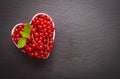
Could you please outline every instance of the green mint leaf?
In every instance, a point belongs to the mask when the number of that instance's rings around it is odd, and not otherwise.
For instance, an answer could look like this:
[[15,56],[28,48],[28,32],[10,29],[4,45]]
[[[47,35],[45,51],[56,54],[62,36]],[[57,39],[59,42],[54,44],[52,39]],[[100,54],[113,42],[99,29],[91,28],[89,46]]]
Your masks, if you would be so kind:
[[20,32],[22,36],[22,37],[29,38],[30,37],[30,33],[20,31],[22,32]]
[[25,46],[26,44],[26,39],[27,38],[21,37],[18,42],[18,48],[21,48]]
[[24,28],[24,29],[25,30],[20,32],[22,36],[22,37],[29,38],[30,37],[31,25],[28,23],[27,23]]
[[24,32],[29,33],[30,33],[31,29],[31,25],[28,23],[27,22],[24,28]]
[[18,43],[18,48],[21,48],[25,46],[26,44],[27,37],[28,39],[30,37],[31,25],[28,23],[27,23],[24,28],[24,29],[25,30],[20,32],[22,36],[19,40]]

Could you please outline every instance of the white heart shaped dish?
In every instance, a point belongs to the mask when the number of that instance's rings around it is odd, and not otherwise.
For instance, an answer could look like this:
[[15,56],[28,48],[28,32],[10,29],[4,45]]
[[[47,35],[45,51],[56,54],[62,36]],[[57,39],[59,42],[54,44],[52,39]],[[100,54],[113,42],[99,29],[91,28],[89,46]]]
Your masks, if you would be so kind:
[[[25,24],[26,23],[20,23],[14,26],[11,32],[12,39],[14,44],[23,52],[28,54],[29,55],[33,57],[44,59],[48,58],[51,52],[55,38],[55,25],[51,17],[48,15],[44,13],[37,13],[36,16],[35,14],[29,24],[31,24],[31,26],[32,30],[31,31],[34,29],[35,29],[35,33],[31,32],[30,36],[30,40],[31,39],[29,42],[27,41],[25,46],[23,48],[19,48],[17,44],[17,43],[21,37],[20,32],[21,31],[23,31]],[[35,36],[36,31],[37,33]],[[29,38],[26,39],[29,40]],[[33,46],[34,50],[32,48]],[[29,53],[28,51],[29,49]],[[37,35],[39,36],[36,36]]]

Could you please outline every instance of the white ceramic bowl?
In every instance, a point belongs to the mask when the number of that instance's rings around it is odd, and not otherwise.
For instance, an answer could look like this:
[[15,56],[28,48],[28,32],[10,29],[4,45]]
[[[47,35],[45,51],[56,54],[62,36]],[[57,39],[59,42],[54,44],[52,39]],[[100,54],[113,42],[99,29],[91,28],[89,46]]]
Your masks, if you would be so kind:
[[[52,19],[48,14],[44,13],[38,13],[36,14],[35,14],[30,22],[31,25],[32,20],[37,16],[41,14],[43,14],[49,16],[53,24],[54,27],[55,25]],[[20,25],[25,24],[23,23],[19,23],[17,24],[13,27],[13,28],[11,32],[11,36],[14,32],[15,28],[19,26]],[[53,37],[53,42],[55,39],[55,32],[54,30]],[[12,37],[12,39],[13,43],[18,47],[18,46],[14,41]],[[44,59],[47,59],[49,56],[50,54],[50,52],[46,58],[42,58]],[[22,49],[21,51],[25,53],[24,49],[23,51]],[[36,57],[39,58],[41,57]]]

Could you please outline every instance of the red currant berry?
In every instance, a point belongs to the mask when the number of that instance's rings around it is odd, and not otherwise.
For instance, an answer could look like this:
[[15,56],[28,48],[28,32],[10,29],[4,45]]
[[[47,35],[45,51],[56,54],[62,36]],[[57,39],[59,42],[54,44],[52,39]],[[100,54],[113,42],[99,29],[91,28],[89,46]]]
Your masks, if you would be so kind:
[[14,32],[14,34],[16,34],[20,31],[16,28]]
[[44,32],[47,32],[47,30],[48,29],[44,28]]
[[15,34],[13,32],[12,37],[13,38],[15,38]]
[[44,52],[44,57],[47,57],[48,56],[48,52]]
[[42,49],[40,52],[40,55],[43,55],[44,53]]
[[52,25],[52,21],[48,21],[50,22],[50,25]]
[[20,25],[18,29],[21,31],[23,27],[23,25]]
[[27,53],[31,52],[32,50],[32,48],[27,46],[26,45],[26,49],[25,47]]
[[48,33],[51,33],[51,31],[52,30],[48,29]]
[[40,32],[39,37],[42,37],[43,34],[41,33]]
[[43,26],[44,24],[43,20],[41,23],[40,21],[40,25]]
[[48,25],[48,27],[47,28],[49,32],[49,30],[52,31],[50,29],[52,28]]
[[35,34],[36,32],[37,31],[33,28],[31,31],[32,34]]
[[49,34],[49,37],[52,38],[53,36],[53,34]]
[[34,57],[34,53],[30,53],[30,56],[33,57]]
[[43,35],[44,40],[46,37],[46,35]]
[[50,51],[50,47],[48,47],[45,49],[49,52]]
[[33,43],[31,46],[32,50],[35,50],[36,49],[36,45]]
[[35,19],[34,20],[33,18],[32,23],[35,23]]
[[45,24],[44,23],[43,28],[47,28],[47,25]]
[[44,48],[47,48],[47,45],[45,43]]
[[44,18],[44,14],[40,14],[40,18]]
[[39,39],[37,38],[35,38],[36,43]]
[[39,31],[40,33],[43,27],[40,25],[37,26],[37,27]]
[[50,21],[50,16],[49,18],[47,15],[46,20]]
[[18,42],[17,38],[14,38],[14,42],[17,43]]
[[47,22],[45,19],[44,21],[45,25]]
[[51,41],[50,39],[49,44],[52,45],[53,43],[52,39]]
[[39,19],[42,23],[43,19],[42,18]]
[[43,59],[44,57],[44,55],[40,55],[40,58]]
[[53,45],[52,45],[49,46],[51,50],[53,47]]
[[36,16],[34,19],[35,21],[39,19],[37,18]]
[[40,21],[38,20],[36,20],[36,25],[39,25],[40,23]]
[[43,42],[40,40],[37,41],[38,45],[39,45]]
[[22,36],[20,35],[22,34],[17,34],[16,36],[17,38]]
[[51,25],[50,21],[47,21],[46,25],[47,24],[49,27]]
[[52,28],[53,31],[56,29],[54,25]]
[[38,57],[39,54],[36,52],[34,54],[35,57]]
[[48,36],[48,33],[46,32],[43,34],[46,36]]
[[28,39],[27,37],[27,42],[28,44],[31,40],[32,42],[32,38],[30,37]]
[[45,40],[44,38],[43,43],[46,44],[47,42],[46,38]]
[[39,38],[42,42],[43,38],[43,37],[39,37]]
[[17,37],[19,38],[16,38],[17,42],[19,42],[17,41],[21,38]]
[[42,44],[41,46],[40,44],[38,47],[38,50],[42,50],[43,48]]
[[34,37],[39,37],[39,35],[36,31],[36,33],[34,33]]

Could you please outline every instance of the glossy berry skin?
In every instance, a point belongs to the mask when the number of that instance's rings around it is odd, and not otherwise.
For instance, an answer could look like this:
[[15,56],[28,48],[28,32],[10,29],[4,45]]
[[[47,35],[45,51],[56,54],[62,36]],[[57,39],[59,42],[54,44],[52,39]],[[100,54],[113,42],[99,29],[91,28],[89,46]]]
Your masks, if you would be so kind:
[[26,47],[26,50],[28,53],[32,51],[32,48],[30,47]]
[[[26,45],[22,48],[19,49],[25,51],[25,53],[26,53],[32,57],[34,57],[42,59],[46,59],[49,55],[53,47],[54,40],[53,37],[54,36],[53,33],[54,33],[56,28],[55,27],[50,17],[51,16],[49,16],[45,14],[40,14],[36,16],[35,16],[30,23],[31,24],[31,28],[32,28],[30,33],[30,37],[28,38],[27,39]],[[23,36],[19,33],[24,30],[24,28],[25,24],[20,24],[22,25],[18,25],[14,30],[13,35],[12,33],[12,38],[16,44],[17,44],[19,40],[19,39]]]
[[34,37],[36,38],[40,36],[39,35],[36,31],[36,33],[34,33]]
[[36,45],[34,43],[32,44],[31,45],[32,50],[35,50],[36,49]]

